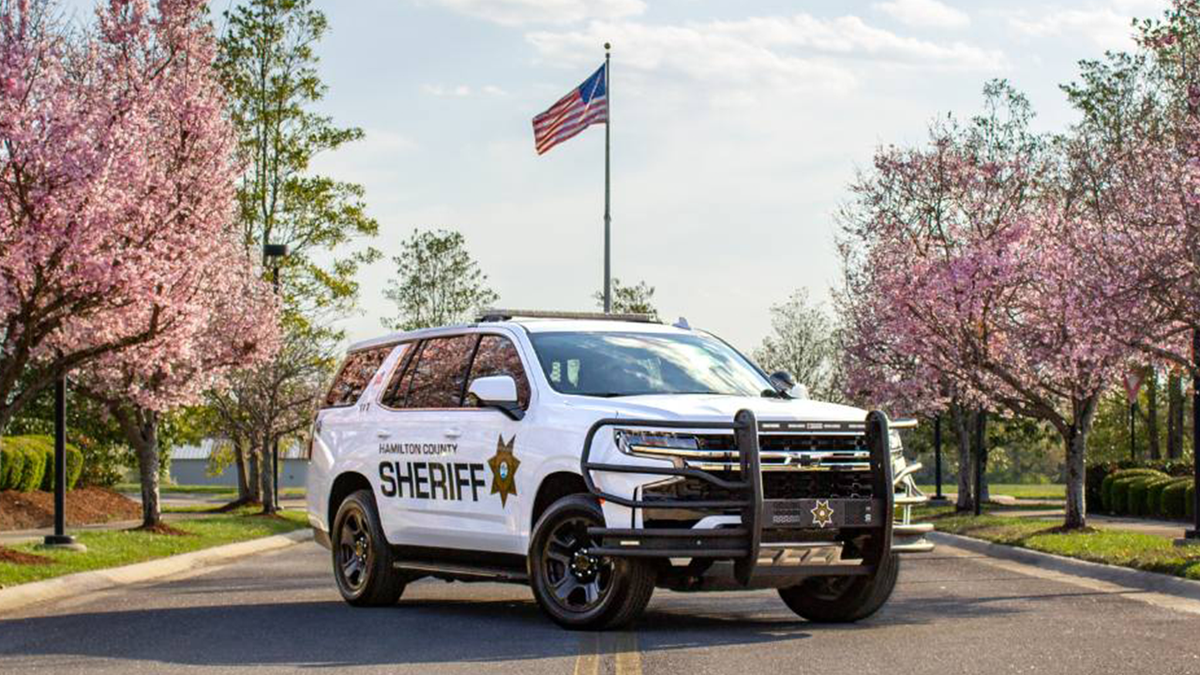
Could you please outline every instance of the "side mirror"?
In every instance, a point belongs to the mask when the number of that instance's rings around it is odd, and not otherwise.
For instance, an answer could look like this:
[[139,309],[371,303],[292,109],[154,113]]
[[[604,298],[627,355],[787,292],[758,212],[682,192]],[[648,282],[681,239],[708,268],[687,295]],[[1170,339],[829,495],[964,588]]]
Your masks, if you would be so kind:
[[806,385],[796,382],[792,375],[785,371],[778,371],[769,375],[769,380],[776,390],[784,394],[789,398],[794,399],[809,399],[809,394]]
[[494,407],[515,420],[523,419],[524,411],[519,407],[517,389],[515,381],[511,376],[504,375],[477,378],[471,382],[468,389],[468,396],[474,396],[484,407]]

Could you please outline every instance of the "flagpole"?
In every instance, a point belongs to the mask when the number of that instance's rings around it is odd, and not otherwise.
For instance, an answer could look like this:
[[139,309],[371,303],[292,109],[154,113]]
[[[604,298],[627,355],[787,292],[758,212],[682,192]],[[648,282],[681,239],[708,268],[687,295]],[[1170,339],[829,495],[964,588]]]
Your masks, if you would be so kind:
[[606,42],[604,46],[606,51],[605,62],[605,89],[607,110],[605,128],[605,200],[604,223],[604,312],[609,314],[612,310],[611,281],[611,225],[610,202],[610,137],[612,111],[611,100],[610,54],[611,44]]

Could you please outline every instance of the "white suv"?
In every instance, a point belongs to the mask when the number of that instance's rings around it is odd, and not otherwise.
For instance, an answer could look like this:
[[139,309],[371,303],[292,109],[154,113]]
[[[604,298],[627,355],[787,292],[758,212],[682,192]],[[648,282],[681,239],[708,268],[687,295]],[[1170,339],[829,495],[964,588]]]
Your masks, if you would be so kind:
[[897,553],[932,550],[923,535],[932,527],[909,522],[911,506],[925,500],[911,479],[919,465],[905,465],[896,428],[884,414],[810,400],[781,373],[770,376],[717,337],[684,327],[669,327],[634,316],[492,311],[474,324],[402,333],[353,345],[316,419],[308,478],[308,516],[318,541],[330,548],[337,587],[351,605],[392,605],[410,581],[423,577],[529,583],[542,610],[565,628],[606,628],[628,624],[642,612],[656,586],[682,591],[773,587],[796,614],[817,621],[854,621],[874,613],[890,596],[899,568]]

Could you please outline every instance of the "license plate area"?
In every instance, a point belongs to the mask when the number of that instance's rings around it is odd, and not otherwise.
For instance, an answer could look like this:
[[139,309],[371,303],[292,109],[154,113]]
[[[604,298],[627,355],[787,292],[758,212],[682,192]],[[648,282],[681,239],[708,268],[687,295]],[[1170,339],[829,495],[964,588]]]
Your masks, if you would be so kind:
[[763,500],[763,526],[773,528],[806,529],[822,529],[856,527],[878,527],[883,525],[887,514],[883,514],[882,500],[873,499],[835,498],[826,499],[806,498],[805,499]]

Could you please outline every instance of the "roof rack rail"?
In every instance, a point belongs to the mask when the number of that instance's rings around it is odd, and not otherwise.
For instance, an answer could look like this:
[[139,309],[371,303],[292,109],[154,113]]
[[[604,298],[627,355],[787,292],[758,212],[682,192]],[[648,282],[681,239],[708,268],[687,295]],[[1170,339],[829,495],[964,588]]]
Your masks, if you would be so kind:
[[533,310],[497,309],[486,309],[479,312],[476,322],[487,322],[506,321],[516,318],[595,320],[602,320],[644,323],[660,323],[655,317],[649,314],[639,313],[613,313]]

